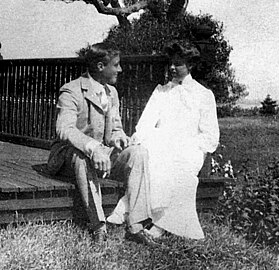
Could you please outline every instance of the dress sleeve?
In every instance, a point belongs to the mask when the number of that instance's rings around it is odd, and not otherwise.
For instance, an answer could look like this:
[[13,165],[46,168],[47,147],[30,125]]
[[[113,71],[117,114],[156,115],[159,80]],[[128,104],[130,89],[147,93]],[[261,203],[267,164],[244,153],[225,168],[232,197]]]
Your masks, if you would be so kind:
[[199,123],[199,134],[197,139],[198,141],[198,145],[203,152],[206,153],[208,152],[211,153],[215,151],[218,145],[219,141],[219,128],[217,116],[216,105],[215,99],[213,93],[209,90],[204,98],[202,104],[201,111],[201,115]]

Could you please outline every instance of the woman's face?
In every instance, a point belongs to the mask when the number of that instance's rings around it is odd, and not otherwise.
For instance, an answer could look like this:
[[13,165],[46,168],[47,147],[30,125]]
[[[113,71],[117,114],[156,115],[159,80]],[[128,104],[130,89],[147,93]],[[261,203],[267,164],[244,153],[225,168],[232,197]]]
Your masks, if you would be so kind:
[[181,58],[179,55],[175,55],[171,58],[170,63],[170,70],[173,80],[179,82],[183,81],[184,78],[190,73],[188,68],[185,62],[185,59]]

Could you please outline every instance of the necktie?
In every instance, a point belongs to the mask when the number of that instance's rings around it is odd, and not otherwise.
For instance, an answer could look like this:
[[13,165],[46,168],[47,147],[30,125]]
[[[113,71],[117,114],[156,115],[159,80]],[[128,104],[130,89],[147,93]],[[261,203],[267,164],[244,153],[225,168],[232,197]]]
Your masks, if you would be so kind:
[[98,95],[101,105],[103,109],[103,111],[105,111],[106,112],[108,108],[108,99],[104,88],[103,87],[102,91],[100,91]]
[[103,110],[105,114],[105,124],[104,137],[104,141],[106,145],[109,145],[111,139],[112,127],[111,111],[110,108],[111,104],[109,103],[107,94],[106,93],[106,88],[107,86],[105,85],[101,92],[100,98],[100,102],[103,108]]

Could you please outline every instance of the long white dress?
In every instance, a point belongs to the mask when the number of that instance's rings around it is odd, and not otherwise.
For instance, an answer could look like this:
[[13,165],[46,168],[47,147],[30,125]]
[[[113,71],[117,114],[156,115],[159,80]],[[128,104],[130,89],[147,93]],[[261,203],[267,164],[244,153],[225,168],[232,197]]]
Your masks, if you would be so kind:
[[197,175],[203,165],[204,157],[207,152],[212,152],[216,149],[219,139],[219,130],[216,111],[216,105],[213,93],[192,79],[191,75],[187,75],[181,85],[176,85],[171,82],[163,86],[159,85],[157,86],[148,102],[136,127],[136,133],[132,136],[149,151],[150,189],[151,207],[153,214],[153,223],[159,227],[164,229],[177,235],[189,238],[198,239],[205,237],[199,222],[196,210],[196,193],[198,182]]

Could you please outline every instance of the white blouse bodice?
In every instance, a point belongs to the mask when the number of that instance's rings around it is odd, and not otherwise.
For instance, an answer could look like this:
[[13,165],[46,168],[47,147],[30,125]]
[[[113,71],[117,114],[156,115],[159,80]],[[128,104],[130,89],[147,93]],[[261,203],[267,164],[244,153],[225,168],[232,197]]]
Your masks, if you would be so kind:
[[159,85],[156,87],[142,114],[137,126],[135,135],[139,142],[145,146],[149,151],[151,156],[153,151],[158,154],[164,152],[168,153],[169,160],[178,160],[182,163],[184,168],[197,174],[201,168],[205,153],[214,151],[218,145],[219,137],[219,130],[216,111],[216,105],[213,93],[192,79],[190,74],[184,80],[181,85],[175,85],[171,82],[163,86]]

